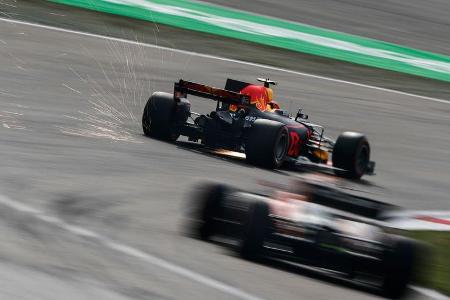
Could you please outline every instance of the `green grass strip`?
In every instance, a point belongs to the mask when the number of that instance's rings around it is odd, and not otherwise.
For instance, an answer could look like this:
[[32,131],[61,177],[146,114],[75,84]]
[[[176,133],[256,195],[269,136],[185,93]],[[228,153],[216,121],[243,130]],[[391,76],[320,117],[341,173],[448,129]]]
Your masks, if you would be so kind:
[[441,292],[447,295],[450,295],[450,232],[442,231],[411,231],[409,232],[404,232],[404,234],[415,239],[422,241],[431,246],[431,255],[425,257],[424,265],[424,272],[421,276],[421,284],[425,285],[430,288]]

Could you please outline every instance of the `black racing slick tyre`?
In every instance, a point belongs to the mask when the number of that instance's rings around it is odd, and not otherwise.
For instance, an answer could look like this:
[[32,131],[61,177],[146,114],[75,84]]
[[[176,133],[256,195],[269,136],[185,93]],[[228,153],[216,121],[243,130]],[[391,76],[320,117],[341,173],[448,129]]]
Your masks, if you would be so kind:
[[414,278],[414,274],[418,261],[418,255],[419,245],[416,241],[402,237],[394,236],[390,238],[391,247],[385,251],[385,252],[382,262],[383,279],[382,284],[382,295],[391,299],[397,299],[403,297],[407,290],[407,286]]
[[336,167],[345,171],[337,170],[334,172],[339,176],[354,179],[359,179],[366,173],[370,159],[370,147],[366,137],[362,134],[354,132],[344,132],[337,139],[333,149],[332,158],[333,167]]
[[260,258],[263,251],[264,241],[270,229],[269,207],[267,203],[258,201],[260,202],[251,202],[248,213],[248,217],[244,225],[244,229],[241,241],[238,250],[240,255],[244,258],[250,260],[256,260]]
[[195,208],[194,214],[195,224],[193,228],[194,235],[203,240],[209,240],[211,236],[216,233],[217,225],[216,218],[220,215],[224,200],[229,190],[225,185],[212,183],[209,183],[204,186],[200,187],[200,189],[193,200]]
[[262,119],[258,119],[253,123],[251,128],[249,128],[247,139],[245,145],[246,160],[252,164],[262,167],[271,169],[278,168],[282,165],[285,160],[287,154],[289,143],[289,136],[287,127],[282,123],[270,120]]
[[154,138],[166,141],[175,141],[179,136],[174,127],[175,109],[175,102],[172,94],[161,92],[154,92],[147,102],[142,117],[142,126],[145,135]]

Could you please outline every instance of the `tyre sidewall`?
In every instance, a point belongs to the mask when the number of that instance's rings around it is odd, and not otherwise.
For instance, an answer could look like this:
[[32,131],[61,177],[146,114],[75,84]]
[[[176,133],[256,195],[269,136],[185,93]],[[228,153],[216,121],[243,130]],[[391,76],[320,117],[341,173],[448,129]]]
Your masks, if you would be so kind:
[[145,135],[155,138],[167,141],[175,141],[180,135],[174,130],[175,120],[175,116],[174,112],[176,103],[175,102],[172,94],[160,92],[155,92],[149,99],[144,109],[142,120],[142,126]]
[[398,236],[388,237],[387,243],[389,246],[384,253],[382,263],[383,278],[382,287],[382,292],[385,297],[396,299],[402,297],[405,293],[408,285],[414,278],[414,274],[418,246],[414,240],[409,239]]
[[[366,166],[370,159],[370,147],[366,137],[363,134],[351,132],[343,132],[338,138],[334,146],[332,158],[333,166],[334,167],[344,170],[345,171],[336,171],[336,174],[340,176],[354,179],[358,179],[366,173],[367,168]],[[364,151],[366,158],[363,167],[359,166],[358,161],[363,153]]]
[[265,240],[270,229],[269,208],[268,204],[264,202],[255,202],[250,204],[248,213],[248,217],[244,225],[243,235],[239,247],[239,252],[242,257],[249,260],[256,260],[260,258],[262,254]]
[[194,217],[196,224],[194,227],[194,234],[203,240],[209,240],[214,233],[215,235],[217,223],[214,219],[220,215],[224,200],[230,189],[224,185],[211,183],[204,186],[197,194],[194,200],[196,203],[192,204],[195,206]]
[[248,129],[245,147],[246,158],[251,163],[258,166],[271,169],[280,167],[283,163],[286,157],[289,145],[289,136],[287,127],[283,124],[279,122],[263,119],[258,119],[253,123],[252,127]]

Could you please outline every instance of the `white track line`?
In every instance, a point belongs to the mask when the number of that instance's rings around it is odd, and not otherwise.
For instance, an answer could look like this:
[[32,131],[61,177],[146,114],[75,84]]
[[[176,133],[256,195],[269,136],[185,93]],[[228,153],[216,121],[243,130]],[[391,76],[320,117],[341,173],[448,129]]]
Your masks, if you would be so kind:
[[55,227],[66,231],[74,235],[90,241],[95,242],[101,245],[124,255],[138,259],[146,263],[160,268],[186,278],[234,297],[246,300],[263,300],[263,299],[245,292],[239,289],[209,277],[183,267],[176,264],[127,245],[115,241],[107,237],[85,228],[67,223],[63,220],[45,213],[30,206],[13,200],[5,196],[0,195],[0,205],[27,215],[39,221],[46,223]]
[[426,296],[431,299],[440,300],[450,300],[450,298],[436,291],[425,288],[414,286],[413,285],[412,289],[418,293],[422,294]]
[[171,48],[150,44],[143,43],[125,39],[95,34],[79,31],[60,28],[52,26],[44,25],[23,21],[15,20],[4,18],[0,18],[0,21],[9,23],[25,25],[44,29],[68,33],[103,39],[137,45],[145,47],[158,49],[206,58],[235,63],[277,71],[328,81],[345,84],[392,93],[421,99],[446,104],[450,104],[450,100],[447,100],[424,96],[414,94],[391,89],[374,86],[348,81],[322,76],[301,72],[255,63],[205,54]]

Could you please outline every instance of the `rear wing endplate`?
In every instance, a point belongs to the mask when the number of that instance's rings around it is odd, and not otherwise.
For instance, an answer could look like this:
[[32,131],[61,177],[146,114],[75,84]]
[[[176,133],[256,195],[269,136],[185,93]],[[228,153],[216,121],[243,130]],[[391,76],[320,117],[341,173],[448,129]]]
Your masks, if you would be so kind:
[[247,95],[205,85],[193,82],[185,81],[181,79],[174,84],[174,98],[186,98],[188,94],[196,96],[210,99],[230,104],[243,105],[250,105],[250,97]]

